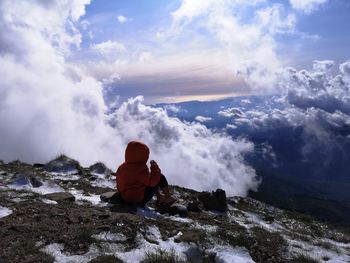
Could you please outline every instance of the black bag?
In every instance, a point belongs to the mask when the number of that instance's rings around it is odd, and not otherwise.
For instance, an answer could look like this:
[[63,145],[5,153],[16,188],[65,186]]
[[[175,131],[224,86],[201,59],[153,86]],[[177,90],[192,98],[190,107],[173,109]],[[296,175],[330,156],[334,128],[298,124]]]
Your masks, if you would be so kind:
[[205,210],[212,210],[220,212],[226,212],[227,210],[226,194],[224,190],[220,189],[215,190],[217,191],[212,191],[212,193],[208,192],[203,192],[198,195],[198,198],[201,203],[202,201],[203,207],[204,205]]

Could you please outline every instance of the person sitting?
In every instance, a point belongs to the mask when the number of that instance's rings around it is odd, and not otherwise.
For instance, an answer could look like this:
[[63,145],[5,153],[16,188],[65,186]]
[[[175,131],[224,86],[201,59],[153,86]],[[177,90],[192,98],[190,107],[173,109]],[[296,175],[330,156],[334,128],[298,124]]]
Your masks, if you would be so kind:
[[162,173],[157,163],[152,159],[150,163],[150,171],[147,165],[150,152],[148,146],[141,142],[137,141],[132,141],[128,143],[125,152],[125,162],[118,167],[116,174],[117,189],[124,201],[128,203],[137,204],[143,206],[155,195],[157,196],[157,202],[161,204],[166,204],[170,205],[177,200],[171,196],[166,178]]

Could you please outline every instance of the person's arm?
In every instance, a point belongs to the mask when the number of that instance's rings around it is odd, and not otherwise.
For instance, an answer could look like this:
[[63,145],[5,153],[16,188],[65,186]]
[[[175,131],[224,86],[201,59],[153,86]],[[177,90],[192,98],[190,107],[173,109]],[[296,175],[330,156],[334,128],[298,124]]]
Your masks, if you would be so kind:
[[157,185],[159,183],[161,175],[161,171],[159,167],[155,161],[151,161],[151,172],[149,172],[148,168],[146,168],[143,174],[142,178],[142,182],[144,185],[153,187]]

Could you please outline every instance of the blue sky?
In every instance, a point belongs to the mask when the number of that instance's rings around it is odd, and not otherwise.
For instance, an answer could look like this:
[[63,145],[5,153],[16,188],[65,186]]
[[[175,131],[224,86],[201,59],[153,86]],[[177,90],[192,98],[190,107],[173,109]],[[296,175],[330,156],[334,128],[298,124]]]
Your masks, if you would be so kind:
[[337,63],[342,63],[349,59],[350,35],[350,2],[346,0],[309,0],[271,1],[257,0],[249,2],[238,0],[201,1],[187,0],[147,0],[143,1],[129,0],[93,0],[86,8],[85,16],[80,18],[81,24],[82,42],[79,48],[71,54],[70,59],[83,65],[93,76],[103,81],[107,91],[108,97],[124,99],[131,96],[144,95],[147,102],[179,101],[193,99],[208,99],[261,92],[261,87],[269,85],[267,76],[261,77],[260,72],[255,78],[262,82],[256,86],[256,79],[251,82],[235,74],[254,65],[265,68],[261,71],[272,73],[282,67],[291,66],[299,69],[312,67],[313,60],[333,60]]

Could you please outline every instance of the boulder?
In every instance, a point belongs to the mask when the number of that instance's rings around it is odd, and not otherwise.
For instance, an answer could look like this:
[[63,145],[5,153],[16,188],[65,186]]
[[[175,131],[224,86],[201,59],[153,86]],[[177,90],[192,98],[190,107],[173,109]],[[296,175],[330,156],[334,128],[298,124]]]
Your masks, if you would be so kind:
[[26,186],[26,185],[34,187],[34,188],[39,187],[43,185],[41,181],[32,173],[27,174],[17,173],[15,176],[14,180],[11,183],[11,185],[18,186]]
[[188,213],[187,207],[179,203],[175,203],[171,205],[165,204],[157,204],[157,206],[156,211],[162,214],[166,214],[166,213],[170,215],[178,215],[181,217],[185,217],[189,214]]
[[34,176],[30,176],[29,178],[30,182],[34,188],[42,186],[43,184],[38,178]]
[[226,195],[225,191],[221,189],[217,189],[214,193],[214,190],[212,193],[208,192],[203,192],[198,195],[198,199],[203,205],[206,211],[207,210],[211,210],[221,212],[226,212],[227,210],[227,202]]
[[64,155],[60,155],[60,156],[51,161],[46,164],[45,164],[43,168],[48,172],[65,173],[77,172],[78,173],[81,169],[81,168],[78,161],[72,159]]
[[90,174],[91,173],[104,174],[108,175],[106,174],[112,174],[112,172],[105,164],[101,162],[98,162],[94,164],[89,167]]
[[75,196],[68,192],[56,192],[58,193],[53,193],[45,194],[44,197],[51,200],[59,202],[63,201],[67,201],[74,202],[75,200]]

